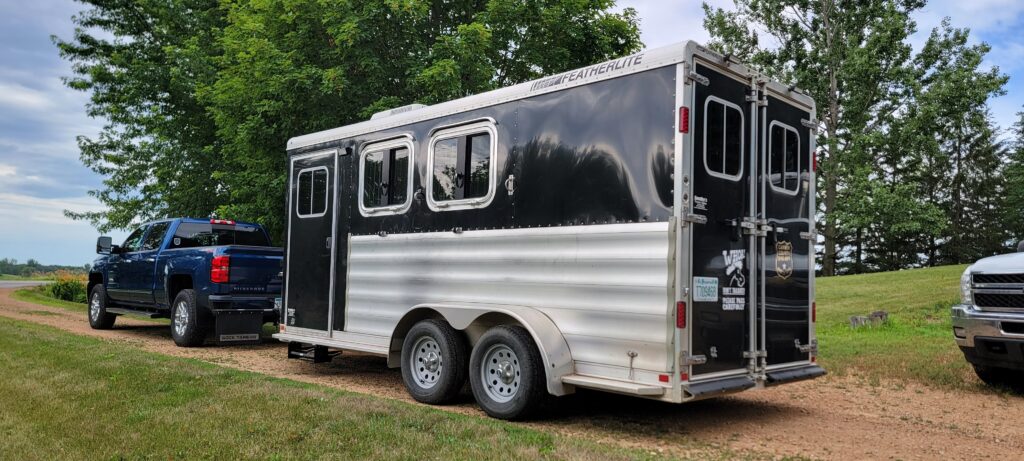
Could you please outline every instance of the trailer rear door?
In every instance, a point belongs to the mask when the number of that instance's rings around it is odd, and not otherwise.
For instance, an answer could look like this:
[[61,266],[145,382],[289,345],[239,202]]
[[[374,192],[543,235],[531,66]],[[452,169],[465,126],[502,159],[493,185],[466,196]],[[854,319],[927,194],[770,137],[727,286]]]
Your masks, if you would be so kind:
[[331,309],[332,249],[335,245],[333,232],[334,224],[336,191],[336,154],[334,150],[294,157],[291,161],[287,248],[286,246],[285,326],[293,332],[300,328],[302,333],[327,336]]
[[693,226],[691,234],[691,273],[690,343],[688,351],[691,379],[696,380],[747,373],[747,353],[751,348],[751,288],[755,274],[751,266],[755,240],[744,231],[745,218],[751,217],[753,204],[751,174],[757,174],[751,157],[753,115],[746,97],[750,88],[749,79],[730,73],[722,68],[705,65],[699,59],[694,62],[694,71],[707,80],[690,86],[694,91],[691,109],[693,115],[692,128],[693,157],[691,173],[693,193],[690,218],[702,223]]
[[789,90],[779,87],[773,92],[770,88],[761,90],[759,110],[760,196],[758,209],[762,231],[759,241],[759,270],[761,283],[758,306],[759,329],[758,340],[759,349],[766,358],[767,371],[810,362],[810,350],[812,305],[813,263],[812,225],[814,196],[814,176],[812,160],[814,130],[810,129],[813,116],[809,107],[803,106],[795,99],[787,96]]

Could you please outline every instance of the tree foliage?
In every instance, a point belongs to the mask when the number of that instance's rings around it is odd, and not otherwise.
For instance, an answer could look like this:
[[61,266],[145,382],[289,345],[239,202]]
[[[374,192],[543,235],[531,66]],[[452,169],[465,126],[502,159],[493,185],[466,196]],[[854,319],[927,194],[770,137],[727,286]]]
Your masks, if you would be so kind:
[[614,0],[193,0],[84,0],[91,8],[75,19],[79,28],[70,40],[56,40],[63,56],[74,64],[75,77],[68,79],[69,87],[91,92],[90,115],[109,121],[98,139],[79,138],[83,163],[107,178],[102,189],[92,192],[108,209],[103,212],[71,216],[90,220],[102,229],[129,227],[132,223],[164,215],[219,216],[263,222],[279,240],[283,230],[286,175],[285,141],[293,136],[364,120],[378,110],[416,102],[434,103],[481,92],[632,53],[640,48],[638,20],[632,8],[613,14]]

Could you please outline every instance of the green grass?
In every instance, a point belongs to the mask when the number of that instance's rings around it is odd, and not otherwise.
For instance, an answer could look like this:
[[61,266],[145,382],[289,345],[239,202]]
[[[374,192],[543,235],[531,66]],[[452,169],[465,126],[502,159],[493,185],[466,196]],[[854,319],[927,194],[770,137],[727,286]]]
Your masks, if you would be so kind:
[[583,439],[569,438],[487,418],[462,415],[421,406],[218,367],[207,363],[139,351],[128,346],[75,335],[32,323],[1,319],[0,324],[0,363],[5,363],[4,378],[0,379],[0,436],[5,454],[20,459],[443,459],[639,459],[651,457],[652,452],[621,449]]
[[[817,323],[821,364],[831,372],[865,377],[872,381],[887,380],[912,380],[931,385],[956,388],[977,387],[966,379],[971,373],[952,336],[950,307],[959,301],[959,279],[966,266],[962,265],[860,275],[818,278],[816,287]],[[850,328],[849,316],[865,315],[877,310],[888,311],[889,321],[881,326]]]
[[62,300],[51,297],[47,291],[45,286],[37,286],[35,287],[30,287],[17,290],[12,293],[12,297],[18,300],[26,302],[75,311],[85,312],[87,308],[86,304],[82,303],[78,303]]

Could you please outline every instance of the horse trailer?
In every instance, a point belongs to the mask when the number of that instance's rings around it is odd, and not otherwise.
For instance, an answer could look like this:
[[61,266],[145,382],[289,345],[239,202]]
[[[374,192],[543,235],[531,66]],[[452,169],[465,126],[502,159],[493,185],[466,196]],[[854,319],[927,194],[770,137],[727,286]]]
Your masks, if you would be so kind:
[[342,349],[385,356],[389,367],[400,367],[407,390],[418,401],[436,404],[452,401],[468,380],[475,399],[490,416],[507,419],[527,418],[549,395],[562,396],[586,388],[678,403],[821,376],[814,327],[815,104],[806,94],[771,80],[728,57],[689,41],[521,84],[431,106],[411,105],[376,114],[368,121],[293,138],[287,144],[290,165],[283,321],[275,338],[289,343],[289,357],[326,361]]

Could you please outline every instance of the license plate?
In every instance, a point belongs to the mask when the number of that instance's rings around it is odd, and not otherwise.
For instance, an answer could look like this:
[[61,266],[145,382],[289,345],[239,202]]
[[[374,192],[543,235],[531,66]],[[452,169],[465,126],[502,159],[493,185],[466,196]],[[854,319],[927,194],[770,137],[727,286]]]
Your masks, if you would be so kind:
[[693,277],[694,284],[693,301],[696,302],[718,302],[718,277]]

